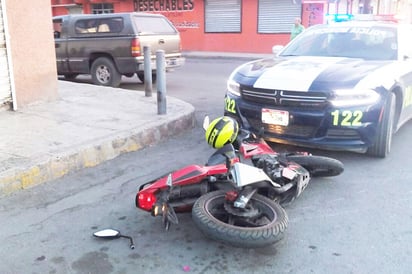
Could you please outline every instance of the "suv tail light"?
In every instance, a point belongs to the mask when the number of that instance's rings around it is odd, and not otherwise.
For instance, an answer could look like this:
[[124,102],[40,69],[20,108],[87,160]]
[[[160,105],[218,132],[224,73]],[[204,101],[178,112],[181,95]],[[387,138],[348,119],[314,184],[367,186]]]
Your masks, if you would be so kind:
[[141,47],[140,42],[138,38],[134,38],[131,43],[131,54],[133,57],[137,57],[141,56]]

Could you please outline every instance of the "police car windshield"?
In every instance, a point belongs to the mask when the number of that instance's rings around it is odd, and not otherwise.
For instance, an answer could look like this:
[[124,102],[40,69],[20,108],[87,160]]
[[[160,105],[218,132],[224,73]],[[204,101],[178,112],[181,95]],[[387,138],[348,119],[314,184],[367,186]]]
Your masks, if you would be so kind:
[[397,36],[393,28],[386,27],[346,26],[339,26],[318,26],[308,29],[292,41],[278,56],[314,56],[337,57],[359,58],[369,60],[396,60],[398,56]]

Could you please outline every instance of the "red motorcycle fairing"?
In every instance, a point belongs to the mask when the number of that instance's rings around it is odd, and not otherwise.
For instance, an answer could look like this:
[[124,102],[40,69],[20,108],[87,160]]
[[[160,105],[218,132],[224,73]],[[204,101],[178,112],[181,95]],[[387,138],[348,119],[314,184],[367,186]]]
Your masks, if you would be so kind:
[[273,150],[266,142],[262,141],[258,142],[250,143],[242,143],[240,146],[239,150],[244,159],[248,159],[256,155],[261,155],[276,154]]
[[[218,164],[220,165],[208,166],[191,165],[178,170],[171,173],[172,181],[174,186],[182,186],[187,185],[196,184],[200,182],[209,176],[217,175],[226,173],[227,169],[226,164]],[[146,211],[151,211],[151,210],[157,199],[156,197],[156,193],[168,187],[166,183],[169,176],[165,176],[155,180],[142,185],[140,187],[136,197],[136,206]]]

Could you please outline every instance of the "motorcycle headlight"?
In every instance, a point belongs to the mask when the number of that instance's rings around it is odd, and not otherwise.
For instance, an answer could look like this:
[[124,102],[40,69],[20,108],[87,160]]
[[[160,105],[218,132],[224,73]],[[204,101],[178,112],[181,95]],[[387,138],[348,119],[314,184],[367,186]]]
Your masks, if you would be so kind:
[[239,83],[238,83],[231,78],[227,81],[227,88],[228,92],[232,93],[233,95],[240,96],[240,87]]
[[369,89],[362,90],[354,89],[342,89],[338,90],[334,90],[332,98],[330,100],[331,104],[336,107],[356,106],[363,105],[370,105],[374,104],[380,100],[380,95],[376,91]]

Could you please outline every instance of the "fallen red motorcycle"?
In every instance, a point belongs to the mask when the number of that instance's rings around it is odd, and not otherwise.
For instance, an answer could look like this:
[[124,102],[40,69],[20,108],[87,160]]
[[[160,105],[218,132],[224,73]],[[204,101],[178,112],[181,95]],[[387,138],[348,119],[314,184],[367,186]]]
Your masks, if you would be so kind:
[[307,186],[312,176],[336,176],[343,172],[343,165],[340,161],[327,157],[311,155],[307,153],[277,153],[260,137],[243,129],[239,129],[236,121],[226,116],[216,119],[211,123],[205,118],[206,141],[217,150],[210,156],[205,165],[190,165],[154,180],[141,185],[136,195],[136,206],[141,209],[150,212],[152,216],[161,216],[164,227],[167,231],[171,224],[178,224],[177,212],[191,212],[194,223],[206,236],[219,241],[236,246],[250,248],[261,247],[273,244],[280,239],[288,224],[288,217],[282,206],[291,202],[299,196]]

